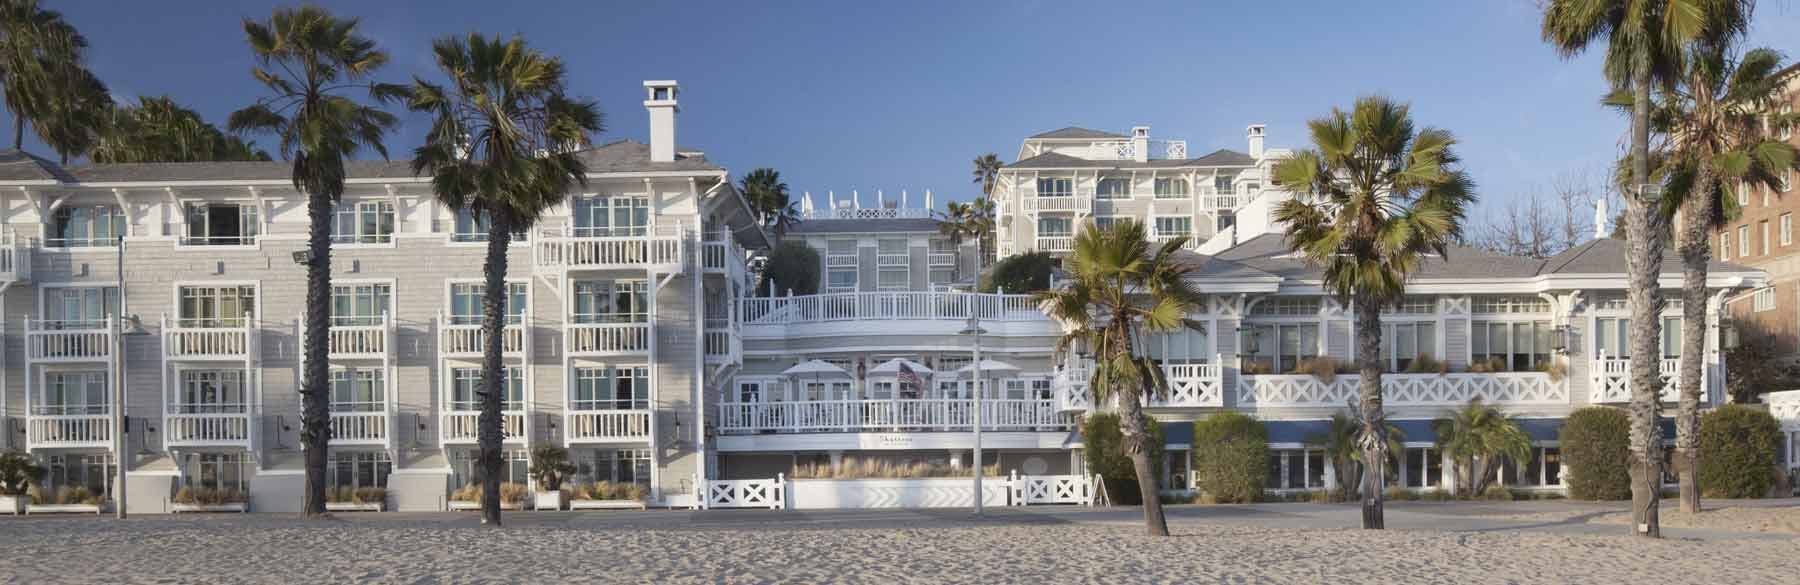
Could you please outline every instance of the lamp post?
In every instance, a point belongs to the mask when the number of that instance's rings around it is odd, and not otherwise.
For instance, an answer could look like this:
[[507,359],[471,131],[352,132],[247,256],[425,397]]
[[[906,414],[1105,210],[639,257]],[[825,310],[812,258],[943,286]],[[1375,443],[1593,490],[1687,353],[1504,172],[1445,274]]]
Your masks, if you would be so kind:
[[959,335],[973,335],[973,372],[972,393],[974,397],[973,405],[974,511],[975,516],[981,516],[983,512],[983,492],[982,487],[983,459],[981,435],[982,429],[981,405],[982,401],[982,374],[981,337],[986,331],[980,327],[979,316],[971,315],[964,330],[959,331]]

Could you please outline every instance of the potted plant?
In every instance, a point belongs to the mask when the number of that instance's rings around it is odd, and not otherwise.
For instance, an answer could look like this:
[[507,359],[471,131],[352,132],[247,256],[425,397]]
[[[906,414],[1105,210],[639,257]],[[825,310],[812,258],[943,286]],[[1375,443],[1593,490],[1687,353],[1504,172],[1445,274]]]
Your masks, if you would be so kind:
[[[449,495],[447,505],[449,510],[480,510],[481,488],[480,482],[476,481],[454,491]],[[531,496],[530,490],[525,485],[509,482],[503,482],[500,487],[501,503],[501,510],[518,510],[522,509],[523,502]]]
[[565,480],[577,471],[576,466],[568,461],[568,454],[566,449],[553,445],[543,445],[534,449],[529,473],[536,484],[536,490],[533,501],[533,508],[539,510],[561,510],[563,503],[563,495],[560,489]]
[[605,481],[594,483],[571,485],[569,508],[574,509],[643,509],[645,493],[643,486],[633,483],[616,483]]
[[385,487],[363,487],[339,486],[332,488],[328,488],[326,495],[326,506],[328,511],[340,512],[372,511],[377,512],[384,511],[386,496]]
[[27,491],[29,486],[41,478],[45,470],[27,455],[16,453],[0,454],[0,511],[16,515],[25,512],[30,499]]

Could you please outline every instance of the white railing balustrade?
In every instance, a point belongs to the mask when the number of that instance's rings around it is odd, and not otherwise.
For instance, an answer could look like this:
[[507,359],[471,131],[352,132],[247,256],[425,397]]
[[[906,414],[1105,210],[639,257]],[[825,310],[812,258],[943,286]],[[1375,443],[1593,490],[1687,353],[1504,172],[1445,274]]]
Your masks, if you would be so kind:
[[568,350],[571,355],[593,356],[606,355],[647,354],[649,350],[650,326],[646,323],[572,324],[565,325],[565,334],[568,341]]
[[1071,195],[1067,196],[1032,196],[1025,199],[1024,209],[1026,213],[1047,212],[1088,212],[1093,210],[1093,198],[1088,195]]
[[[443,442],[470,443],[478,442],[479,437],[479,411],[452,411],[443,414],[441,428]],[[502,423],[503,441],[521,441],[525,439],[525,413],[517,411],[504,411],[502,415]]]
[[248,445],[251,440],[251,415],[240,413],[210,413],[200,414],[170,413],[165,415],[165,444],[172,447],[189,446],[209,446]]
[[31,360],[58,361],[102,360],[109,357],[116,340],[112,337],[110,321],[49,321],[27,320],[26,325],[26,357]]
[[755,297],[742,299],[740,314],[745,325],[780,325],[842,321],[888,320],[964,320],[973,315],[987,321],[1043,321],[1047,319],[1029,295],[946,292],[851,292],[783,297]]
[[932,210],[925,208],[902,207],[858,208],[853,207],[839,208],[824,207],[811,210],[802,214],[802,219],[807,220],[868,219],[928,219],[932,217]]
[[1222,368],[1217,362],[1203,364],[1168,364],[1162,366],[1169,389],[1168,395],[1150,402],[1150,406],[1175,407],[1223,407]]
[[369,356],[379,356],[388,352],[390,325],[360,325],[358,326],[332,326],[328,331],[328,353],[334,357]]
[[[1132,139],[1123,139],[1119,140],[1097,141],[1090,146],[1088,154],[1085,158],[1092,160],[1135,160],[1137,153],[1136,145]],[[1182,160],[1188,157],[1186,140],[1148,140],[1146,145],[1148,150],[1145,154],[1148,160]]]
[[707,480],[696,476],[695,483],[704,495],[700,503],[703,509],[752,508],[785,509],[786,505],[786,483],[784,474],[779,474],[773,479],[747,480]]
[[[1486,402],[1518,405],[1538,404],[1548,405],[1569,403],[1568,385],[1551,381],[1548,374],[1536,372],[1505,372],[1501,373],[1399,374],[1382,374],[1384,403],[1390,406],[1454,406],[1463,404],[1472,398],[1481,396]],[[1238,405],[1248,408],[1298,407],[1339,408],[1359,395],[1360,378],[1354,374],[1340,374],[1328,383],[1311,374],[1286,374],[1282,375],[1239,375],[1237,384]]]
[[112,438],[112,422],[109,414],[83,414],[79,415],[32,415],[28,417],[26,442],[29,448],[82,447],[111,448]]
[[[449,319],[440,318],[440,342],[439,351],[447,356],[463,357],[480,356],[484,351],[484,326],[478,323],[462,324],[452,324]],[[505,325],[502,330],[502,353],[509,355],[518,355],[524,352],[525,329],[529,324],[528,317],[523,324],[513,324]]]
[[332,444],[343,445],[386,445],[390,435],[390,418],[387,412],[374,411],[370,412],[331,412],[332,440]]
[[[1591,378],[1590,401],[1596,403],[1622,403],[1631,401],[1631,386],[1630,359],[1601,356],[1590,363]],[[1678,402],[1680,395],[1678,380],[1680,374],[1678,357],[1659,360],[1658,367],[1658,377],[1662,385],[1659,396],[1662,402]],[[1702,365],[1702,391],[1703,401],[1706,391],[1706,366]]]
[[22,240],[10,231],[0,232],[0,281],[9,282],[29,281],[31,273],[31,247],[28,240]]
[[703,344],[704,353],[709,361],[722,361],[734,363],[741,359],[742,351],[742,339],[739,331],[730,326],[729,319],[709,319],[706,322]]
[[1009,484],[1012,491],[1011,503],[1016,506],[1027,505],[1066,504],[1088,505],[1092,503],[1094,495],[1091,478],[1080,475],[1066,475],[1020,476],[1016,471],[1011,474]]
[[603,442],[639,442],[648,441],[651,435],[651,410],[579,410],[568,412],[565,416],[566,435],[568,443]]
[[941,252],[933,252],[928,254],[928,264],[931,266],[955,266],[957,258],[955,253]]
[[684,249],[687,237],[682,229],[661,229],[642,236],[589,236],[572,235],[555,228],[544,228],[532,242],[535,265],[548,268],[581,268],[639,267],[652,265],[679,266],[684,263]]
[[1040,237],[1036,238],[1036,247],[1037,251],[1051,252],[1071,252],[1073,248],[1074,237],[1070,236],[1053,236],[1049,237]]
[[164,319],[164,350],[167,357],[173,359],[241,359],[250,357],[257,345],[257,330],[251,317],[247,314],[241,321],[242,325],[226,327],[196,327],[184,325],[179,319],[173,323]]
[[858,265],[858,256],[853,254],[831,254],[827,256],[827,267],[854,267]]
[[[774,402],[727,402],[719,405],[721,432],[850,432],[892,430],[973,430],[974,401],[966,399],[905,399],[891,400],[869,399]],[[1070,423],[1068,417],[1061,413],[1054,399],[988,399],[982,401],[982,429],[987,430],[1045,430],[1066,428]]]
[[877,254],[877,267],[905,267],[910,265],[910,256],[907,254]]

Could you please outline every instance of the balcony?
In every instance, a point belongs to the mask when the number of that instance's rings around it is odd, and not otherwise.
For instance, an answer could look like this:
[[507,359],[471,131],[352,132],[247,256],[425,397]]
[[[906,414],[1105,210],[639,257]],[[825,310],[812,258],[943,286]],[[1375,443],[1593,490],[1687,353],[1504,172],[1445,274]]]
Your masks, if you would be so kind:
[[171,449],[184,448],[207,448],[234,447],[251,451],[255,430],[254,418],[246,412],[188,413],[171,412],[165,414],[164,446]]
[[703,346],[707,363],[728,363],[737,364],[742,362],[742,337],[738,329],[732,326],[729,319],[720,319],[706,318]]
[[[479,442],[479,412],[470,410],[453,410],[442,415],[440,431],[442,443],[449,445],[473,445]],[[521,445],[526,442],[526,415],[523,411],[509,410],[502,413],[502,430],[504,443]]]
[[956,265],[957,261],[957,255],[953,252],[930,252],[927,257],[929,266],[936,267],[952,267]]
[[106,413],[83,413],[79,414],[34,414],[29,416],[27,422],[26,447],[28,451],[42,449],[111,449],[113,445],[111,415]]
[[392,447],[393,425],[394,418],[390,412],[384,411],[331,412],[331,426],[332,432],[330,445],[336,447]]
[[[342,323],[334,323],[329,327],[327,342],[328,359],[335,360],[367,359],[374,360],[383,359],[390,356],[395,327],[389,316],[384,314],[379,317],[372,319],[347,320]],[[301,331],[303,337],[305,332],[303,327]]]
[[108,361],[116,341],[110,320],[98,321],[49,321],[27,320],[25,335],[27,360],[40,363],[103,362]]
[[971,316],[978,316],[985,322],[1029,322],[1050,323],[1029,295],[946,292],[851,292],[785,297],[753,297],[740,300],[740,314],[746,326],[786,325],[837,322],[893,320],[935,320],[954,321],[958,326]]
[[[1500,373],[1459,373],[1385,374],[1381,377],[1385,406],[1455,406],[1464,404],[1471,398],[1480,397],[1489,402],[1513,405],[1557,405],[1570,403],[1567,384],[1551,381],[1548,374],[1537,372],[1504,372]],[[1237,405],[1246,408],[1291,408],[1296,407],[1341,408],[1359,395],[1360,378],[1355,374],[1341,374],[1328,382],[1310,374],[1286,374],[1282,375],[1239,375],[1237,383]]]
[[[456,358],[479,358],[483,356],[485,335],[483,325],[479,323],[455,323],[453,319],[439,316],[439,352],[441,357]],[[526,350],[526,331],[531,323],[528,315],[520,323],[504,325],[502,331],[502,357],[524,357]]]
[[662,230],[652,229],[650,234],[626,236],[589,236],[578,230],[573,232],[552,228],[544,228],[532,242],[534,265],[540,269],[584,270],[625,269],[647,269],[663,272],[684,271],[686,264],[686,234],[680,229]]
[[[1114,140],[1093,143],[1089,148],[1087,160],[1134,160],[1138,157],[1137,147],[1134,140]],[[1185,140],[1145,140],[1147,152],[1143,153],[1147,160],[1182,160],[1187,158],[1187,146]]]
[[[1170,391],[1165,396],[1149,400],[1146,405],[1153,408],[1223,407],[1223,385],[1222,368],[1217,362],[1197,364],[1166,364],[1162,366]],[[1089,391],[1090,365],[1081,364],[1059,372],[1053,382],[1058,406],[1062,411],[1087,411],[1092,403],[1092,397]]]
[[0,283],[26,282],[30,280],[32,263],[30,241],[24,241],[9,231],[0,234]]
[[648,356],[650,349],[650,325],[646,323],[571,323],[564,326],[568,354],[573,357],[630,356]]
[[[719,431],[726,434],[832,432],[963,431],[973,431],[975,401],[967,399],[903,399],[891,400],[869,399],[746,403],[742,402],[726,402],[719,405]],[[1054,399],[989,399],[981,401],[982,430],[987,431],[1049,431],[1067,429],[1071,424],[1070,419],[1060,411]]]
[[164,350],[166,359],[203,361],[220,360],[248,360],[255,357],[258,341],[257,330],[252,326],[253,322],[247,314],[242,320],[207,320],[179,319],[172,324],[165,318],[163,324]]
[[857,254],[827,254],[827,267],[857,267],[859,262]]
[[1056,253],[1063,253],[1072,252],[1073,248],[1074,237],[1070,236],[1051,236],[1036,238],[1035,250],[1040,251]]
[[574,410],[565,414],[565,441],[568,446],[595,444],[648,443],[652,432],[652,410],[642,409],[638,410]]
[[729,281],[742,283],[746,281],[747,270],[744,249],[738,246],[727,230],[707,233],[702,248],[702,265],[708,274],[723,274]]
[[1093,198],[1089,195],[1061,195],[1051,196],[1029,195],[1024,198],[1023,209],[1026,214],[1034,214],[1044,212],[1070,212],[1091,213],[1093,209]]
[[[1592,375],[1589,401],[1596,403],[1627,403],[1631,401],[1630,358],[1602,357],[1594,360],[1590,365]],[[1675,382],[1679,376],[1679,358],[1661,359],[1658,365],[1658,375],[1662,385],[1659,396],[1661,402],[1678,402],[1680,397],[1679,385]],[[1706,397],[1708,376],[1703,365],[1701,386],[1703,402]]]

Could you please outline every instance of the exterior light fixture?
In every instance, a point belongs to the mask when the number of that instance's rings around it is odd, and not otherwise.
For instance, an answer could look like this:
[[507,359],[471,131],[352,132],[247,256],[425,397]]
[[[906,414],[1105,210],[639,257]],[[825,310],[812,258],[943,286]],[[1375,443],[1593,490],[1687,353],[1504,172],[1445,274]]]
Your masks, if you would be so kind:
[[299,265],[307,265],[311,263],[312,259],[312,255],[310,249],[293,251],[291,255],[294,262]]

